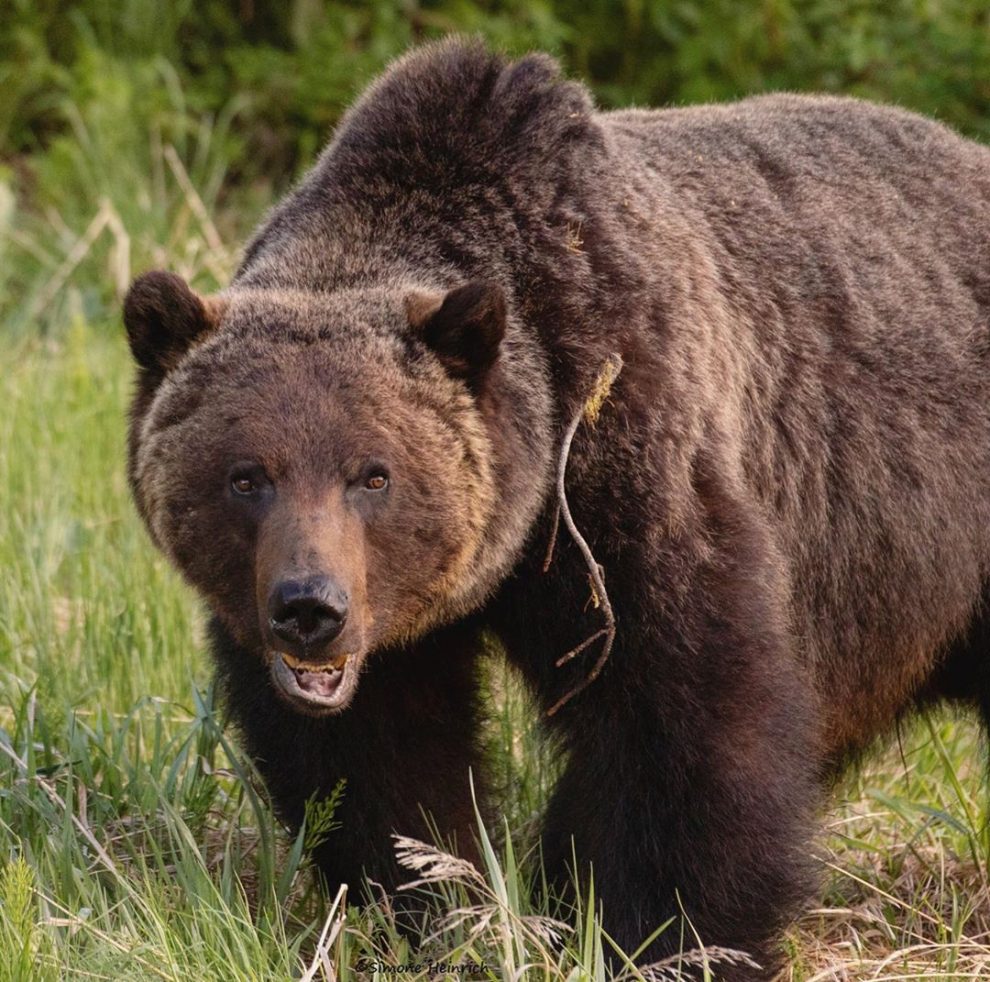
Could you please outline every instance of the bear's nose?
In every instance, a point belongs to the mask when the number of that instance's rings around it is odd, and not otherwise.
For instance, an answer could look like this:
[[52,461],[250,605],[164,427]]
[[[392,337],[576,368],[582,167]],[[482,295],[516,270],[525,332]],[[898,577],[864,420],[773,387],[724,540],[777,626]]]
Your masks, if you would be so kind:
[[286,580],[277,584],[270,595],[268,607],[270,628],[275,635],[304,654],[311,648],[331,641],[340,634],[347,616],[347,596],[329,578],[320,576],[299,580]]

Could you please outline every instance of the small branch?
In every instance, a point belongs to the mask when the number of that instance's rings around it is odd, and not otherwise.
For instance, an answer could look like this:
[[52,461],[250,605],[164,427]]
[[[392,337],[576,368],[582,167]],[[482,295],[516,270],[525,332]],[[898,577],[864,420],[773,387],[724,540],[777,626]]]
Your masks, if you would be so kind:
[[560,516],[560,506],[559,502],[555,509],[552,527],[547,549],[542,569],[543,574],[548,572],[552,562],[558,533]]
[[544,564],[545,572],[551,563],[560,517],[582,555],[605,621],[604,627],[557,660],[556,666],[561,667],[600,638],[605,637],[601,652],[590,673],[584,680],[564,694],[547,712],[547,716],[553,716],[559,709],[591,684],[600,674],[611,653],[616,634],[615,617],[605,586],[603,572],[588,544],[576,526],[567,499],[565,482],[567,465],[573,439],[582,420],[594,425],[614,381],[622,370],[622,358],[617,354],[612,354],[600,372],[591,395],[574,416],[565,433],[558,460],[557,483],[557,507],[550,544]]
[[555,667],[561,667],[579,654],[601,637],[608,634],[608,628],[602,628],[566,653],[555,661]]

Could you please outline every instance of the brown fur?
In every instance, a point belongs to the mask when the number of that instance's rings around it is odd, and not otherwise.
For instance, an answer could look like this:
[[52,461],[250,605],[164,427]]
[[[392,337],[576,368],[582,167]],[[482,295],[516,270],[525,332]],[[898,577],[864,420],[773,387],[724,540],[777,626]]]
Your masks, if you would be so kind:
[[[908,112],[845,99],[771,95],[723,107],[596,113],[586,92],[540,55],[511,64],[471,43],[444,42],[403,58],[357,102],[308,178],[263,223],[223,301],[222,324],[212,326],[183,284],[139,279],[125,314],[142,373],[132,415],[131,472],[138,504],[156,540],[203,593],[217,616],[214,647],[233,713],[286,815],[298,822],[305,797],[348,777],[343,830],[317,857],[328,878],[396,880],[386,835],[421,830],[420,803],[465,844],[471,832],[466,767],[476,767],[472,656],[479,627],[496,632],[546,708],[587,673],[595,651],[560,670],[554,660],[598,628],[578,550],[562,540],[549,573],[541,571],[554,507],[551,490],[559,437],[613,351],[625,365],[596,426],[578,429],[567,468],[574,516],[603,567],[619,630],[603,676],[553,718],[569,762],[545,819],[544,858],[561,880],[572,849],[592,866],[610,932],[630,948],[683,905],[704,942],[746,948],[771,967],[776,934],[811,893],[807,838],[821,783],[910,709],[944,695],[990,708],[983,609],[990,549],[990,152]],[[337,716],[305,720],[275,698],[265,665],[271,649],[256,601],[291,562],[330,567],[356,586],[359,677]],[[224,481],[234,459],[263,460],[276,502],[250,515],[233,508]],[[375,456],[395,475],[387,499],[353,498],[354,472]],[[677,932],[665,932],[646,957],[669,951]],[[169,290],[183,319],[164,315]]]

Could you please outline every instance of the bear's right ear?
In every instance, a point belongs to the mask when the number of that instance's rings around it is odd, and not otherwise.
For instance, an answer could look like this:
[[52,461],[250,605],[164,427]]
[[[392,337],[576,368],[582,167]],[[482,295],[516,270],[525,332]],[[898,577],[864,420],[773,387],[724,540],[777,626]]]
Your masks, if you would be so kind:
[[164,375],[173,368],[195,340],[217,325],[225,307],[224,301],[202,297],[193,291],[181,277],[165,271],[153,271],[140,276],[130,287],[124,303],[124,320],[133,357],[142,368],[152,373]]

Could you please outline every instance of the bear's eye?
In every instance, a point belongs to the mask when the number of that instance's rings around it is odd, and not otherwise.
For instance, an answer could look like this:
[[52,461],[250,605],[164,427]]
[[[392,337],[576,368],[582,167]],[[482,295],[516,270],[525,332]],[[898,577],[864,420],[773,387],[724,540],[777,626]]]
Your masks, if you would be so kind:
[[235,497],[242,497],[254,499],[270,489],[271,484],[263,468],[258,464],[245,463],[235,466],[230,470],[228,479],[231,492]]
[[231,486],[235,493],[242,495],[250,495],[256,491],[257,487],[252,479],[246,476],[237,476],[231,479]]
[[389,480],[387,475],[381,472],[375,472],[368,477],[365,482],[365,486],[366,490],[379,491],[383,490],[388,486]]

